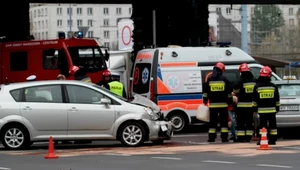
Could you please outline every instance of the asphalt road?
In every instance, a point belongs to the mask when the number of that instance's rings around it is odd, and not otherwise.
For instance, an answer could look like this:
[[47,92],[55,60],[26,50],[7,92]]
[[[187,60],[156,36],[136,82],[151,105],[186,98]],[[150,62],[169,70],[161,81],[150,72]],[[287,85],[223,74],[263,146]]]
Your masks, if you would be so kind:
[[[191,170],[195,169],[216,170],[220,169],[225,170],[266,170],[283,169],[300,170],[300,140],[290,139],[279,139],[277,146],[271,146],[273,150],[267,151],[259,151],[255,141],[245,144],[239,144],[233,143],[223,144],[218,140],[215,145],[206,143],[207,137],[207,133],[200,133],[198,129],[191,129],[189,133],[181,134],[176,134],[171,141],[166,141],[167,144],[156,146],[149,142],[145,146],[137,148],[126,148],[116,141],[96,141],[91,144],[73,145],[55,145],[55,151],[59,158],[51,160],[43,159],[47,152],[48,143],[42,143],[34,144],[29,150],[15,151],[6,151],[0,145],[0,170],[80,170],[143,170],[164,169],[181,170],[186,169]],[[290,129],[284,134],[287,136]],[[197,131],[198,133],[191,133]]]

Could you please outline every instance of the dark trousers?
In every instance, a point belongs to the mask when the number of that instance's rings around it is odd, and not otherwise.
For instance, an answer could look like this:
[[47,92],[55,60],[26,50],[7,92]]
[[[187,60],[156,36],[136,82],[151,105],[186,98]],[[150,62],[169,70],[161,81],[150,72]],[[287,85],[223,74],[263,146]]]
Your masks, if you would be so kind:
[[228,108],[210,108],[210,115],[209,130],[209,134],[208,136],[210,140],[215,140],[217,136],[217,127],[218,123],[220,123],[221,129],[221,137],[223,140],[227,140],[228,138]]
[[253,135],[253,112],[252,108],[238,108],[236,109],[237,117],[237,139],[238,141],[242,141],[247,140],[245,141],[250,141]]
[[[269,133],[269,141],[277,141],[277,128],[276,113],[262,113],[264,114],[259,114],[260,120],[260,135],[258,136],[262,136],[261,135],[262,128],[266,128]],[[269,122],[269,127],[267,127],[267,126]]]

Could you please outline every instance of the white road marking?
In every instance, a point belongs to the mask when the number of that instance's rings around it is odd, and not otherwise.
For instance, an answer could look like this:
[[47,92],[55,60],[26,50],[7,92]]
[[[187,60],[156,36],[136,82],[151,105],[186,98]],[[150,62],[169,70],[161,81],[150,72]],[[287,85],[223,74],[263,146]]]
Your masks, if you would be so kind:
[[0,170],[11,170],[11,168],[0,167]]
[[208,160],[203,161],[201,162],[208,163],[215,163],[228,164],[235,164],[236,162],[220,161]]
[[300,147],[283,147],[281,148],[292,149],[296,149],[300,150]]
[[291,166],[277,165],[263,164],[258,164],[255,166],[267,167],[280,168],[286,168],[289,169],[294,167]]
[[131,156],[133,155],[125,154],[119,154],[109,153],[105,153],[102,155],[113,156]]
[[173,160],[182,160],[182,158],[168,157],[152,157],[150,158],[156,159],[160,159]]

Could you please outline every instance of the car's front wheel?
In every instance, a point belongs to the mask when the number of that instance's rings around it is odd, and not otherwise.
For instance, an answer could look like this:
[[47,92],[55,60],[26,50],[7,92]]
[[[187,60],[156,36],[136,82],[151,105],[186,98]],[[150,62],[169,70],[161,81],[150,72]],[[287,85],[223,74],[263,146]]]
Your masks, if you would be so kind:
[[31,143],[29,140],[29,136],[27,131],[24,127],[20,126],[8,126],[4,128],[2,132],[1,141],[5,148],[8,149],[13,150],[22,149],[28,147]]
[[136,147],[141,145],[145,142],[146,136],[146,131],[144,127],[139,123],[134,121],[133,121],[125,123],[120,129],[119,138],[123,145],[124,144],[126,146]]

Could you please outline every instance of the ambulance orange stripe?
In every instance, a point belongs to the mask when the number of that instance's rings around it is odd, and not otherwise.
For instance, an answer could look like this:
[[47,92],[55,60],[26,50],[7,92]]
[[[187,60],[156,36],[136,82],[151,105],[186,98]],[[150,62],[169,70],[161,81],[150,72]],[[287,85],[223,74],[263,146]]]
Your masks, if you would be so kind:
[[197,66],[197,62],[174,62],[172,63],[160,63],[160,66],[163,67],[190,67]]

